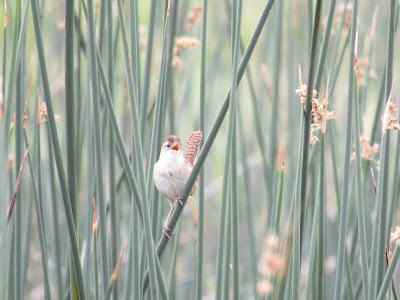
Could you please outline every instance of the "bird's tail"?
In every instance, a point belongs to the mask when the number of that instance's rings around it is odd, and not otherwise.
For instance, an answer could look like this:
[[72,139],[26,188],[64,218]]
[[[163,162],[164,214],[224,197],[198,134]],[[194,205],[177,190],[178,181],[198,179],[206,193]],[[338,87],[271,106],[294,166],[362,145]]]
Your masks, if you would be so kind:
[[193,165],[197,154],[200,143],[202,139],[202,131],[195,131],[190,134],[188,138],[184,157],[187,160]]

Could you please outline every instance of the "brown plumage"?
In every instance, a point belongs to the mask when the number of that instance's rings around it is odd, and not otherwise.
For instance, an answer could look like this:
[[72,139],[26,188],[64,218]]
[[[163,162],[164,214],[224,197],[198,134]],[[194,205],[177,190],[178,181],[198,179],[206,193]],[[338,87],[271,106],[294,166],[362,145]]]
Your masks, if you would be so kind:
[[193,166],[194,165],[195,159],[198,152],[198,149],[202,139],[202,131],[195,131],[190,134],[188,138],[184,156],[186,160],[190,162]]

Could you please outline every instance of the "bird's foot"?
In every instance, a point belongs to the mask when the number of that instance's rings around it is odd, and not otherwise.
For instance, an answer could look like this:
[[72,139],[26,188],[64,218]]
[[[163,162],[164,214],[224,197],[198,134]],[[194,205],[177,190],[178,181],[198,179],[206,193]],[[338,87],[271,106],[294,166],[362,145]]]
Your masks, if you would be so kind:
[[171,236],[171,235],[175,233],[175,228],[172,232],[166,225],[164,225],[163,229],[163,233],[169,240]]
[[178,201],[183,208],[185,207],[186,203],[186,202],[181,201],[184,200],[180,197],[179,196]]

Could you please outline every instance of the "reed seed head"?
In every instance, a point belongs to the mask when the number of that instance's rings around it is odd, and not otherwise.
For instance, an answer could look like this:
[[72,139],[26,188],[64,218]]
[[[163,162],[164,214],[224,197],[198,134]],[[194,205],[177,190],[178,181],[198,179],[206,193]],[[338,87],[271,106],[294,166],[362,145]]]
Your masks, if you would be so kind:
[[4,28],[8,27],[7,26],[7,0],[5,0],[4,5]]
[[201,24],[201,20],[203,11],[203,6],[202,4],[198,4],[198,5],[193,6],[188,14],[185,18],[185,28],[187,29],[191,29],[196,26],[198,26]]
[[271,294],[273,290],[273,286],[272,283],[266,280],[261,280],[263,281],[259,281],[256,286],[257,292],[260,296],[266,296]]
[[181,66],[182,62],[179,57],[179,54],[183,51],[191,48],[200,44],[200,43],[197,39],[185,36],[181,36],[183,37],[176,37],[174,41],[173,55],[172,62],[172,67],[174,68],[178,68]]
[[258,265],[258,271],[264,276],[268,277],[272,277],[276,276],[281,278],[286,272],[286,268],[285,257],[279,252],[280,244],[279,238],[275,235],[271,234],[266,237],[264,242],[263,251],[260,258]]
[[400,246],[400,226],[396,226],[393,230],[393,227],[391,230],[390,239],[390,243],[395,242]]
[[125,254],[127,246],[127,241],[125,241],[120,252],[120,254],[111,277],[111,284],[115,284],[116,281],[118,276],[119,271],[122,261],[123,258]]
[[[315,89],[313,91],[312,110],[313,122],[311,125],[310,134],[310,143],[313,145],[320,140],[318,138],[315,134],[319,129],[323,135],[326,131],[326,124],[328,120],[336,119],[333,111],[327,111],[328,103],[328,87],[327,89],[327,93],[322,105],[316,97],[318,93]],[[299,88],[294,91],[298,94],[302,105],[305,106],[306,102],[307,90],[307,85],[302,83],[301,74],[301,68],[299,65]]]
[[94,198],[92,199],[93,203],[93,233],[96,234],[98,229],[98,222],[97,218],[96,211],[95,199]]
[[398,119],[394,114],[397,110],[396,106],[392,101],[392,96],[393,88],[396,78],[393,81],[392,87],[390,92],[386,106],[385,112],[383,118],[383,125],[382,130],[385,132],[391,129],[400,130],[400,127],[398,123],[397,124]]
[[[370,144],[370,140],[371,139],[366,136],[362,136],[360,137],[361,151],[361,156],[362,160],[367,161],[371,161],[377,163],[374,159],[375,156],[379,153],[379,149],[380,147],[378,143],[374,143],[373,145]],[[351,157],[351,161],[355,163],[356,158],[356,154],[357,153],[353,152]],[[352,146],[355,147],[355,145]]]

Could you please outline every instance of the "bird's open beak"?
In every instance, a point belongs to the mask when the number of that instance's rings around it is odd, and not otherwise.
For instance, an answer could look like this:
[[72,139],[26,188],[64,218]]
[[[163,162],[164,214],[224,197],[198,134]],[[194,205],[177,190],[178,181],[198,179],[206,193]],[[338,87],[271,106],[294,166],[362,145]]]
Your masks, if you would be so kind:
[[173,145],[172,150],[180,150],[180,148],[179,143],[175,143],[177,144]]

